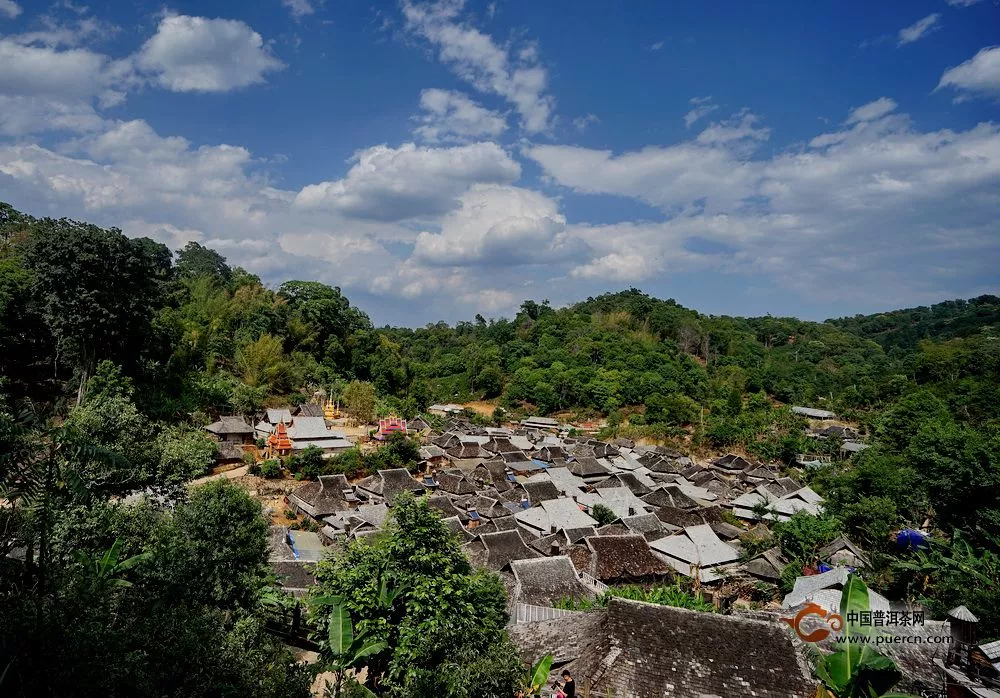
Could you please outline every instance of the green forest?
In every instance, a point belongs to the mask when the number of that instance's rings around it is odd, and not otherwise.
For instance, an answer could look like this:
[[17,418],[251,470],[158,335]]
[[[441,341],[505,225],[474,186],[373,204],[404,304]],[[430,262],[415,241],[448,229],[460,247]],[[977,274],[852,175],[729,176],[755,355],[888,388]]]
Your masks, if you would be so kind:
[[[0,202],[0,505],[0,634],[0,694],[56,696],[65,685],[77,685],[79,695],[302,696],[310,678],[262,625],[273,584],[267,568],[267,523],[255,501],[238,488],[218,482],[187,490],[186,483],[208,471],[216,451],[201,427],[223,414],[255,415],[264,407],[303,403],[318,393],[346,401],[360,419],[391,414],[413,417],[435,402],[489,401],[497,419],[550,414],[606,422],[602,435],[647,439],[703,454],[735,451],[792,468],[797,454],[820,448],[834,460],[832,467],[797,474],[827,499],[824,518],[779,532],[783,549],[801,548],[803,557],[840,532],[870,550],[875,574],[868,584],[898,597],[921,599],[937,615],[963,603],[980,617],[982,635],[1000,639],[1000,298],[988,295],[906,310],[812,322],[792,318],[708,316],[630,288],[560,308],[527,299],[513,317],[406,328],[378,327],[335,286],[295,279],[273,288],[198,242],[173,251],[158,242],[67,219],[34,218]],[[396,654],[382,658],[387,695],[470,695],[469,679],[424,636],[439,608],[421,622],[380,631]],[[472,574],[452,543],[442,542],[438,554],[454,579],[456,605],[488,600],[461,634],[493,638],[483,642],[441,637],[441,645],[480,654],[475,681],[517,674],[507,655],[483,647],[505,648],[496,582]],[[841,461],[836,440],[808,441],[791,404],[827,409],[856,424],[871,448]],[[335,594],[363,583],[353,577],[393,553],[391,539],[384,549],[356,552],[351,564],[325,562],[319,580]],[[900,556],[892,548],[893,531],[926,523],[935,535],[930,550]],[[140,489],[178,498],[173,509],[121,505],[120,498]],[[441,532],[408,508],[405,512],[433,538]],[[27,565],[7,564],[8,552],[27,549]],[[374,401],[353,399],[371,390]]]

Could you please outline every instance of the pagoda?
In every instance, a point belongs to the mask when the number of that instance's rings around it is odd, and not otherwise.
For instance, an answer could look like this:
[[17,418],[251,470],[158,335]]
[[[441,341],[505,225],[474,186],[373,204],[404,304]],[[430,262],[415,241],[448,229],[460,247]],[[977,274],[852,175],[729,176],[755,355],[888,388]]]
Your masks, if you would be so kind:
[[268,437],[267,442],[268,452],[271,457],[288,455],[292,449],[292,444],[289,438],[285,424],[283,422],[279,422],[274,432]]
[[328,420],[334,420],[339,418],[340,416],[339,410],[337,406],[335,406],[332,400],[328,399],[324,406],[324,418]]
[[394,433],[401,433],[405,435],[407,432],[407,423],[405,419],[392,416],[379,420],[379,429],[374,437],[378,440],[384,440]]

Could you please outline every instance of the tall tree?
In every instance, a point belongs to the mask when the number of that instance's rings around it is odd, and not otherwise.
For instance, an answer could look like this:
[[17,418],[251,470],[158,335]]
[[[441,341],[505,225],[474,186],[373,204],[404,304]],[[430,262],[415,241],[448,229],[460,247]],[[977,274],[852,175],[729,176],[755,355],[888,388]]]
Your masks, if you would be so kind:
[[98,361],[107,358],[123,364],[135,365],[149,333],[150,320],[154,309],[161,304],[160,290],[156,283],[158,263],[149,253],[157,249],[154,245],[129,239],[117,229],[107,229],[66,219],[56,220],[46,219],[38,222],[24,256],[25,266],[34,274],[33,291],[44,320],[55,341],[54,367],[57,372],[60,362],[65,361],[75,368],[79,382],[77,402],[81,402],[87,381]]

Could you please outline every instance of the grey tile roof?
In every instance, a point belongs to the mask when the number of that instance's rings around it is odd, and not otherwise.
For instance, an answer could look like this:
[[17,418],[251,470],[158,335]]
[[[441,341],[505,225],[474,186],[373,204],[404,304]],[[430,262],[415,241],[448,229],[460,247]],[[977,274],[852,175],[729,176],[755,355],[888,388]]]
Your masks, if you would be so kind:
[[268,408],[265,413],[266,417],[266,421],[273,425],[283,422],[287,425],[292,422],[292,418],[290,409],[284,408],[282,409]]
[[248,435],[254,433],[254,428],[247,423],[241,416],[222,416],[219,420],[205,427],[206,431],[219,435],[233,434],[240,435]]
[[646,539],[639,535],[599,536],[588,537],[585,542],[592,552],[591,573],[594,577],[606,583],[620,583],[646,581],[660,578],[667,574],[669,567],[652,553]]
[[579,599],[595,597],[593,593],[579,581],[578,574],[569,557],[562,555],[545,558],[513,560],[510,564],[519,592],[517,602],[538,605],[550,605],[557,600],[569,597]]
[[527,481],[522,485],[531,504],[536,505],[544,501],[556,499],[561,496],[560,491],[549,478],[548,480]]
[[485,549],[486,554],[484,566],[495,571],[503,570],[514,560],[534,559],[541,557],[539,553],[526,545],[518,530],[509,530],[483,534],[479,538]]
[[383,497],[390,505],[397,496],[407,491],[417,493],[423,492],[426,488],[421,482],[414,480],[408,471],[402,468],[379,470],[373,475],[359,482],[357,487],[375,495]]
[[567,664],[579,686],[589,685],[591,695],[645,698],[694,698],[752,696],[759,698],[795,698],[811,695],[816,690],[804,657],[798,652],[787,627],[782,624],[680,609],[613,598],[606,610],[562,617],[554,620],[511,626],[510,635],[525,657],[536,657],[551,652]]
[[351,486],[344,475],[340,475],[321,476],[317,481],[308,483],[292,492],[288,496],[289,503],[299,508],[315,518],[321,518],[337,512],[353,508],[355,504],[348,501],[345,492],[352,490]]

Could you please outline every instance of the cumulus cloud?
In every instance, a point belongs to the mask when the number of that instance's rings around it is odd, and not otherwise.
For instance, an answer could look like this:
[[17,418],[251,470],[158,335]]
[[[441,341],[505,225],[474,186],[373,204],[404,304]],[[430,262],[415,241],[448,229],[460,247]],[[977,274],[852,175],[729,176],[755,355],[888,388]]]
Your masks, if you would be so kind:
[[982,49],[972,58],[957,66],[950,68],[942,75],[937,88],[950,87],[960,91],[959,100],[963,99],[972,94],[978,94],[990,97],[1000,97],[1000,45]]
[[566,218],[559,212],[557,203],[539,192],[507,185],[476,185],[459,198],[460,206],[442,219],[439,232],[420,232],[412,254],[415,261],[432,266],[461,266],[483,264],[498,267],[525,264],[541,264],[564,260],[585,254],[586,246],[566,235]]
[[0,14],[8,18],[13,19],[19,16],[23,11],[21,7],[13,0],[0,0]]
[[426,89],[421,92],[420,105],[425,114],[417,118],[421,124],[414,132],[427,142],[457,141],[466,141],[480,137],[497,138],[507,129],[507,121],[501,114],[483,107],[460,92],[437,89]]
[[[586,240],[593,250],[592,258],[572,271],[573,277],[624,281],[698,269],[708,265],[727,272],[763,274],[812,298],[835,289],[856,301],[884,284],[911,301],[944,283],[960,284],[961,275],[989,274],[1000,253],[995,221],[1000,185],[1000,125],[983,124],[963,132],[944,130],[925,133],[915,130],[906,116],[892,113],[895,103],[855,109],[842,131],[829,134],[822,148],[783,153],[761,160],[744,159],[722,144],[687,143],[620,154],[565,146],[537,146],[526,151],[553,181],[580,193],[617,194],[642,200],[660,207],[671,216],[663,223],[626,222],[607,226],[569,226],[568,233]],[[718,243],[731,252],[715,256],[692,252],[686,243],[694,239]],[[937,268],[953,270],[936,279],[901,271],[919,268],[933,258]]]
[[243,21],[174,15],[167,15],[161,19],[156,32],[142,47],[136,57],[137,66],[158,84],[166,89],[182,92],[224,92],[264,82],[266,73],[282,69],[284,65],[273,54],[260,35]]
[[554,98],[546,93],[548,82],[548,71],[538,63],[538,50],[532,44],[514,52],[500,46],[488,35],[461,19],[465,0],[440,0],[436,2],[424,3],[402,0],[402,9],[407,29],[436,47],[441,61],[452,68],[457,75],[481,92],[498,95],[511,103],[520,115],[522,128],[531,134],[547,130],[551,124],[555,103]]
[[897,45],[902,46],[916,41],[922,38],[935,29],[939,27],[938,23],[940,18],[940,13],[933,13],[898,31]]
[[102,121],[95,108],[95,103],[102,107],[118,104],[125,99],[125,91],[132,83],[131,70],[127,60],[113,60],[102,54],[81,48],[62,50],[48,46],[21,43],[14,38],[0,38],[0,87],[0,134],[15,136],[54,130],[87,131],[97,129]]
[[685,114],[684,119],[685,127],[690,128],[694,123],[718,109],[718,105],[711,104],[712,96],[700,97],[691,98],[689,101],[693,108]]
[[296,195],[296,205],[303,208],[323,208],[337,211],[347,216],[366,219],[389,221],[442,214],[456,207],[458,198],[475,183],[508,183],[520,178],[521,168],[508,153],[494,143],[484,142],[444,148],[422,147],[409,143],[396,148],[380,145],[361,151],[354,156],[352,166],[344,178],[306,186]]

